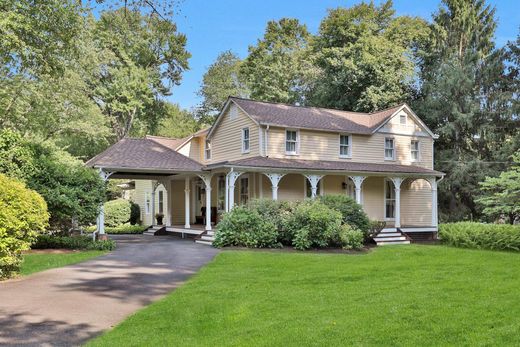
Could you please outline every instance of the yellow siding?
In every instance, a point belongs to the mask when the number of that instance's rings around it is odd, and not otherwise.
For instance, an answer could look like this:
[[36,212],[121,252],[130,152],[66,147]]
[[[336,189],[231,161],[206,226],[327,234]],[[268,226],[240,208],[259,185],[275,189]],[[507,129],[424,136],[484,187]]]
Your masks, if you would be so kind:
[[[258,126],[243,112],[237,108],[238,111],[236,117],[231,120],[229,111],[222,115],[219,123],[213,132],[211,140],[212,152],[211,162],[214,163],[256,156],[260,155],[259,146],[259,133]],[[250,151],[247,153],[242,153],[242,129],[249,126],[250,140]],[[233,103],[230,108],[236,107]]]
[[319,182],[322,184],[323,192],[324,195],[346,195],[346,190],[342,189],[342,183],[347,181],[345,176],[333,175],[329,175],[322,178],[322,182]]
[[[281,200],[291,201],[300,200],[304,200],[305,179],[306,179],[303,175],[295,174],[288,174],[283,177],[279,183],[278,194],[278,198]],[[269,190],[271,190],[271,185],[269,181]]]
[[418,226],[431,226],[432,196],[431,188],[429,184],[426,180],[420,179],[412,182],[411,184],[408,182],[403,183],[401,191],[401,225]]
[[369,177],[364,180],[362,187],[362,203],[364,211],[365,211],[370,219],[384,221],[384,177]]

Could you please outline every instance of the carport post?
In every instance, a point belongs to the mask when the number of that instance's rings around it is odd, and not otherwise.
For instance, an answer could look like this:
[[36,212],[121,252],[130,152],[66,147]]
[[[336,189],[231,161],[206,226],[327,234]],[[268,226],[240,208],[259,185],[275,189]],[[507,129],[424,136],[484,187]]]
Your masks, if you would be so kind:
[[186,177],[185,180],[185,223],[184,227],[188,229],[190,228],[190,177]]
[[[97,220],[97,234],[100,235],[104,235],[105,233],[105,227],[104,208],[104,204],[101,204]],[[99,176],[105,183],[108,179],[113,173],[114,172],[104,171],[104,170],[100,168],[99,171]],[[93,238],[95,241],[96,235],[96,233],[93,233]]]

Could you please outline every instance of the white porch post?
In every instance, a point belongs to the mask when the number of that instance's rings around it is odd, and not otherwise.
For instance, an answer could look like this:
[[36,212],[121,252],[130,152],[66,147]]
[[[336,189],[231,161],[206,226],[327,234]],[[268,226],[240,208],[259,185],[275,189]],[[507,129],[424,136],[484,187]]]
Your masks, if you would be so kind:
[[166,208],[164,211],[165,213],[165,219],[164,224],[167,225],[171,225],[171,219],[172,221],[171,214],[170,198],[171,184],[170,186],[171,181],[167,180],[162,180],[157,183],[163,186],[166,192],[166,196],[164,198],[163,203],[163,207],[165,204]]
[[229,178],[228,174],[226,174],[225,179],[225,206],[224,211],[227,212],[229,211]]
[[311,197],[313,200],[316,196],[317,194],[317,187],[320,180],[322,179],[323,175],[304,175],[309,181],[311,185]]
[[362,184],[363,182],[366,178],[366,176],[350,176],[350,178],[353,182],[355,186],[355,194],[356,202],[361,205],[361,194]]
[[391,180],[393,181],[395,193],[395,225],[396,229],[401,227],[400,212],[400,193],[401,189],[400,189],[403,179],[404,178],[398,177],[392,177]]
[[432,226],[437,227],[438,225],[438,202],[437,187],[437,183],[438,183],[435,177],[432,178],[428,180],[430,184],[432,193],[432,220],[431,222]]
[[[100,236],[105,234],[105,221],[104,208],[104,204],[102,203],[100,207],[98,216],[97,221],[97,232]],[[113,172],[104,171],[103,169],[99,169],[99,175],[103,181],[105,183],[108,179],[113,173]],[[95,240],[96,234],[97,233],[93,233],[93,237]]]
[[238,178],[242,173],[243,172],[231,171],[227,174],[228,186],[227,194],[228,198],[228,211],[232,210],[234,206],[235,183]]
[[157,188],[159,184],[160,183],[156,181],[152,181],[152,185],[151,200],[152,200],[151,207],[151,219],[152,219],[151,223],[152,227],[155,223],[155,206],[156,198],[155,200],[156,195],[155,194]]
[[278,200],[278,184],[285,174],[275,173],[266,173],[265,175],[270,179],[272,186],[272,200]]
[[185,191],[184,189],[185,195],[185,223],[184,227],[188,229],[190,228],[190,177],[186,177],[185,180]]
[[206,198],[206,224],[205,229],[206,231],[210,231],[212,230],[211,221],[211,181],[212,175],[210,174],[202,174],[198,176],[203,180],[205,184]]

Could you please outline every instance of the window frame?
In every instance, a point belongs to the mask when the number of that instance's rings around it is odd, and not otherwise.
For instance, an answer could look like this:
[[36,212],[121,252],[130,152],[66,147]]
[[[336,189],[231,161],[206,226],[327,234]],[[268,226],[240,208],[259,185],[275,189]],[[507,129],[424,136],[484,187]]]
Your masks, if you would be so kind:
[[[411,162],[416,162],[420,161],[421,155],[420,144],[420,140],[416,139],[411,139],[410,144],[410,158]],[[415,158],[414,159],[413,154],[415,151],[417,154],[417,158]],[[413,146],[414,142],[415,143],[417,144],[417,148],[415,149]]]
[[[394,161],[396,160],[396,147],[395,138],[393,137],[385,137],[384,142],[384,158],[385,160]],[[392,148],[387,148],[387,140],[391,140],[392,142]],[[392,149],[392,157],[387,157],[387,150],[389,150]]]
[[[339,133],[339,158],[352,158],[352,135],[350,134]],[[342,137],[347,137],[348,139],[348,145],[343,145],[341,142]],[[347,146],[348,150],[346,156],[345,154],[341,154],[341,150],[343,146]]]
[[[242,153],[249,153],[250,151],[250,136],[251,134],[250,129],[249,127],[245,127],[243,128],[242,129]],[[247,139],[245,136],[247,130]],[[247,143],[247,149],[246,146],[246,141]]]
[[[385,178],[384,183],[384,213],[384,220],[387,221],[395,221],[396,203],[395,191],[395,187],[393,181],[390,179]],[[388,200],[393,201],[393,217],[388,217],[387,214],[387,201],[390,201]],[[391,188],[391,196],[393,193],[393,198],[387,198],[388,186],[392,187]]]
[[[285,154],[288,155],[294,156],[299,154],[299,153],[300,133],[298,129],[285,129],[285,142],[284,140],[285,148]],[[287,144],[289,143],[288,136],[288,132],[294,132],[296,135],[295,140],[290,140],[292,144],[293,142],[294,144],[295,150],[293,151],[288,151],[287,148]]]
[[211,152],[211,141],[207,139],[205,139],[204,142],[204,159],[207,160],[211,160],[212,153]]
[[226,177],[223,175],[219,175],[217,181],[217,210],[222,211],[226,210],[225,209],[225,201],[226,191],[225,186],[226,182]]
[[[239,177],[239,202],[241,205],[246,204],[250,201],[251,197],[250,182],[250,178],[248,174],[244,174]],[[247,200],[245,203],[243,200],[243,196],[245,196],[242,191],[244,186],[243,184],[244,180],[247,180],[247,187],[246,185],[247,193]]]
[[164,214],[164,194],[163,190],[158,190],[158,213],[163,214]]
[[147,215],[151,214],[151,192],[149,191],[145,191],[145,207],[144,205],[145,214]]
[[[399,117],[399,124],[402,125],[407,125],[408,117],[406,114],[400,114]],[[402,117],[404,117],[404,123],[400,120],[402,120]]]

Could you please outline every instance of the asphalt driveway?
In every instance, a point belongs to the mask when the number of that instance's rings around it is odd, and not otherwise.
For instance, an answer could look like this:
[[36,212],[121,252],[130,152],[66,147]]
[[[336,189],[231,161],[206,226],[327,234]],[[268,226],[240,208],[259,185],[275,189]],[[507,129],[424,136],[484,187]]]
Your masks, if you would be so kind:
[[62,346],[79,345],[113,326],[138,309],[162,297],[180,285],[207,263],[218,253],[217,249],[190,241],[167,236],[159,237],[136,235],[116,237],[118,248],[110,254],[78,264],[45,271],[23,278],[0,283],[0,345],[34,346]]

